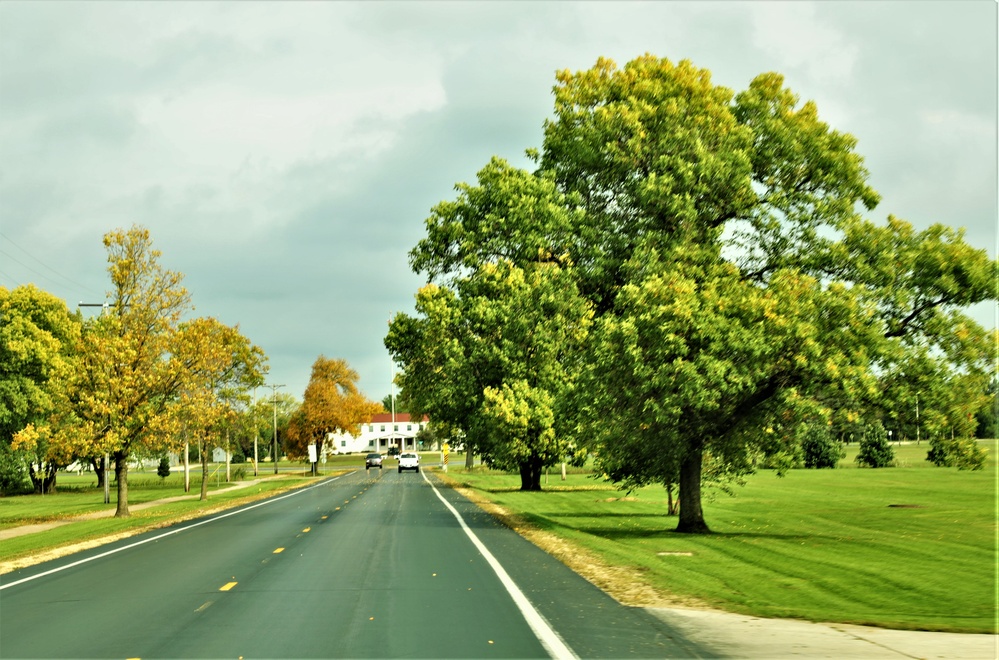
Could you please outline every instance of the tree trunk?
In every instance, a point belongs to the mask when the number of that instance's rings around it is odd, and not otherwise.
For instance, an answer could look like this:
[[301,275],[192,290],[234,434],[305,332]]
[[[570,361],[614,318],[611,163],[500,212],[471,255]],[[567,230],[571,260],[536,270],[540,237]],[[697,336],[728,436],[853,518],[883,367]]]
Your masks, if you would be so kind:
[[208,468],[207,453],[207,446],[204,444],[199,442],[199,452],[201,460],[202,470],[202,475],[200,499],[201,501],[205,501],[208,499],[207,490]]
[[103,490],[106,476],[106,467],[104,464],[103,457],[99,458],[90,458],[89,461],[97,477],[97,487],[99,490]]
[[128,504],[127,461],[127,455],[122,452],[117,452],[114,454],[115,462],[115,474],[117,482],[117,506],[115,516],[117,518],[125,518],[130,516]]
[[678,514],[679,506],[679,502],[674,497],[675,484],[667,483],[666,488],[668,499],[668,516],[674,516]]
[[520,464],[521,482],[521,491],[541,491],[541,486],[542,461],[540,457],[532,456],[528,459]]
[[681,462],[680,469],[679,498],[680,502],[679,519],[676,532],[702,534],[711,533],[704,520],[701,502],[701,477],[703,453],[703,446],[692,447],[689,453]]

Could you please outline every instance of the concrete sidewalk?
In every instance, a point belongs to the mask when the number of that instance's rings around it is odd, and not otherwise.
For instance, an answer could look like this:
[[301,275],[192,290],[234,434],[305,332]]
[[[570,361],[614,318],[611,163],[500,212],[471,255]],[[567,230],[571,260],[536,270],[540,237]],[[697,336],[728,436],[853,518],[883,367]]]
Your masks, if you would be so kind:
[[692,641],[722,657],[753,659],[780,660],[790,658],[873,659],[908,658],[919,659],[994,660],[999,657],[999,636],[983,634],[964,634],[893,630],[844,624],[818,623],[787,619],[767,619],[715,611],[656,608],[646,608],[650,613],[674,627]]

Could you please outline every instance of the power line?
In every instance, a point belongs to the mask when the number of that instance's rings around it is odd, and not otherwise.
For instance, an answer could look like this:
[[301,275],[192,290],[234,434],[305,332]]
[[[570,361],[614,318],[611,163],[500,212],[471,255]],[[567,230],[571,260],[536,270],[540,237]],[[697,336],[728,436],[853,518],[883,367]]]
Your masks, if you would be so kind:
[[21,286],[19,279],[14,277],[3,271],[0,271],[0,276],[1,276],[14,283],[12,288],[14,288]]
[[[69,283],[80,289],[94,294],[101,295],[100,293],[57,271],[9,238],[0,231],[0,236],[23,253],[46,269]],[[6,255],[9,259],[22,266],[31,272],[58,286],[64,285],[39,272],[16,258],[7,252],[0,250],[0,254]]]

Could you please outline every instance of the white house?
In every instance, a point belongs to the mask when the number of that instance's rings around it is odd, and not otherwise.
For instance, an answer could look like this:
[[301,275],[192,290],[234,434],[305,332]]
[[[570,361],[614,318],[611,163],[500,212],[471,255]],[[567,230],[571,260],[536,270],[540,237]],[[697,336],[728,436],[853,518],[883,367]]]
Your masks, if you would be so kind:
[[360,434],[356,436],[345,433],[332,434],[328,435],[330,453],[336,454],[377,452],[386,453],[391,446],[399,447],[400,451],[414,451],[421,448],[417,447],[416,434],[428,426],[428,419],[424,417],[416,421],[407,413],[381,413],[373,416],[369,422],[360,425]]

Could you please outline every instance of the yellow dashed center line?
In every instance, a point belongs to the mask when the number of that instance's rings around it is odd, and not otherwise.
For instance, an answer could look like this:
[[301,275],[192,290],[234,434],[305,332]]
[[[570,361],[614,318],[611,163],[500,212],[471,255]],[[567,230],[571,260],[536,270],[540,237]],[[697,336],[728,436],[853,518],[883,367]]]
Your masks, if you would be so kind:
[[230,590],[238,584],[238,583],[234,581],[226,584],[219,589],[219,591],[228,591]]
[[276,549],[275,549],[272,554],[278,554],[284,551],[285,548],[281,547]]

